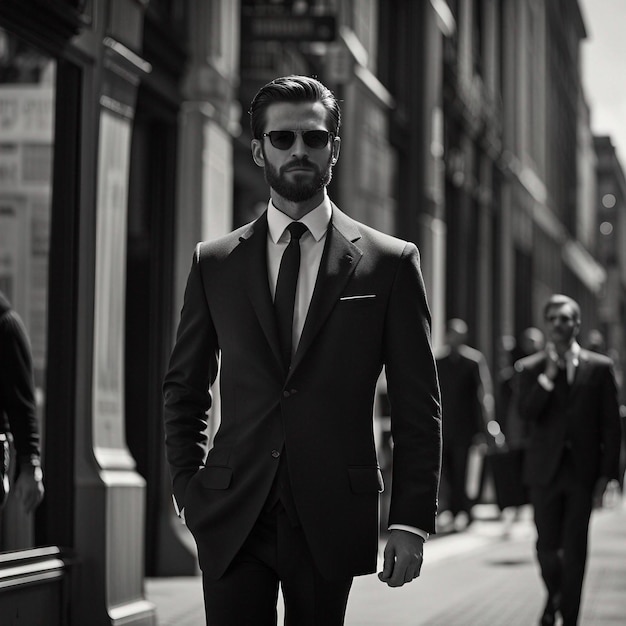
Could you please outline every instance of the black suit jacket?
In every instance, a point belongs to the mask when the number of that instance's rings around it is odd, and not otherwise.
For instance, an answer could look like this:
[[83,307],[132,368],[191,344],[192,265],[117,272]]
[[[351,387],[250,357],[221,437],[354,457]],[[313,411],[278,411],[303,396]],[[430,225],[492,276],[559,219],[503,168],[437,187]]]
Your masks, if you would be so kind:
[[617,478],[619,469],[620,439],[620,422],[616,384],[611,361],[608,357],[582,349],[580,353],[575,378],[569,389],[547,391],[538,383],[538,377],[545,369],[546,355],[543,351],[520,360],[515,365],[517,379],[516,383],[517,402],[521,418],[530,422],[530,435],[525,461],[524,473],[526,482],[530,485],[548,485],[558,469],[564,451],[567,447],[571,452],[578,478],[591,488],[599,477]]
[[[439,390],[430,342],[430,318],[416,247],[355,222],[334,207],[309,312],[290,372],[286,372],[281,358],[266,265],[267,215],[216,241],[198,244],[189,275],[177,338],[164,384],[166,449],[176,502],[185,509],[186,522],[196,539],[201,567],[207,576],[220,577],[251,530],[266,500],[278,466],[279,455],[285,452],[296,510],[318,568],[329,578],[374,572],[377,563],[378,493],[382,487],[373,436],[373,398],[381,367],[386,364],[394,440],[393,490],[389,522],[407,524],[434,532],[441,446]],[[211,450],[206,454],[204,429],[211,404],[210,387],[218,374],[220,361],[221,422]]]

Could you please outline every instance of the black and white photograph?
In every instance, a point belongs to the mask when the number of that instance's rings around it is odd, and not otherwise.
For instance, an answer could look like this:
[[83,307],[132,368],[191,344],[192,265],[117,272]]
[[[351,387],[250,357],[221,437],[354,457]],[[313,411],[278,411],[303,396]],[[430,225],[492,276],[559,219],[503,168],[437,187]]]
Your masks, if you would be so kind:
[[0,626],[616,626],[626,623],[626,77],[626,0],[0,0]]

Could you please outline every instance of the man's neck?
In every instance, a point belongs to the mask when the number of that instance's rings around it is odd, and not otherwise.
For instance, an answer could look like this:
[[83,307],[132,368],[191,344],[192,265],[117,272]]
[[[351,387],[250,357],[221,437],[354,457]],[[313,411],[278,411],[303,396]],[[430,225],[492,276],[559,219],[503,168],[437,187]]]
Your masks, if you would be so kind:
[[564,357],[571,349],[576,339],[572,339],[566,343],[563,342],[555,343],[555,348],[557,353],[560,357]]
[[276,208],[294,220],[299,220],[322,203],[325,197],[324,190],[322,190],[310,199],[300,202],[294,202],[286,199],[277,193],[274,189],[270,189],[270,195],[272,202]]

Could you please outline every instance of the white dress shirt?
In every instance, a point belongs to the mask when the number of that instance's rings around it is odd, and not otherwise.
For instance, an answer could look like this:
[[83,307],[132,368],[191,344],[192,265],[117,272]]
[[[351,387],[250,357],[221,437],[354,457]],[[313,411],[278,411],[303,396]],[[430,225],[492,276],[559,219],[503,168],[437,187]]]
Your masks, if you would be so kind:
[[[292,345],[295,352],[303,329],[318,273],[325,242],[327,230],[332,214],[331,202],[325,193],[322,203],[298,221],[308,227],[308,231],[303,234],[300,240],[301,259],[296,292],[293,327]],[[270,199],[267,215],[268,226],[267,253],[268,278],[272,300],[274,299],[280,264],[283,253],[289,242],[290,235],[286,228],[293,220],[274,206]]]
[[[579,364],[579,358],[581,347],[576,341],[574,341],[564,356],[567,379],[568,384],[571,385],[575,378],[577,368]],[[551,392],[554,388],[554,381],[551,380],[543,373],[538,376],[538,383],[546,390]]]
[[[300,240],[301,259],[296,292],[296,302],[294,306],[294,316],[292,342],[294,353],[300,339],[315,286],[323,252],[327,230],[332,214],[331,202],[325,191],[323,201],[314,209],[298,220],[307,226],[308,231],[303,234]],[[267,217],[268,224],[267,253],[268,279],[272,299],[274,299],[281,259],[290,239],[290,235],[287,228],[293,220],[274,206],[270,199],[268,206]],[[429,533],[415,527],[398,524],[389,526],[389,530],[405,530],[419,535],[426,540]]]

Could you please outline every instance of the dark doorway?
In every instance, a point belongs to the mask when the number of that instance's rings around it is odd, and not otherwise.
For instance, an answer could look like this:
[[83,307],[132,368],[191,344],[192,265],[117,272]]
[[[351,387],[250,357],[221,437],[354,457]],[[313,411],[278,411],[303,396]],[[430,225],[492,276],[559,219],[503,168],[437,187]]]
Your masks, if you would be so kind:
[[133,130],[129,194],[126,308],[125,403],[127,444],[137,464],[137,470],[147,481],[146,499],[145,570],[148,576],[155,575],[158,561],[158,542],[164,466],[163,435],[161,412],[161,384],[171,345],[171,317],[176,163],[177,112],[147,88],[140,88]]

